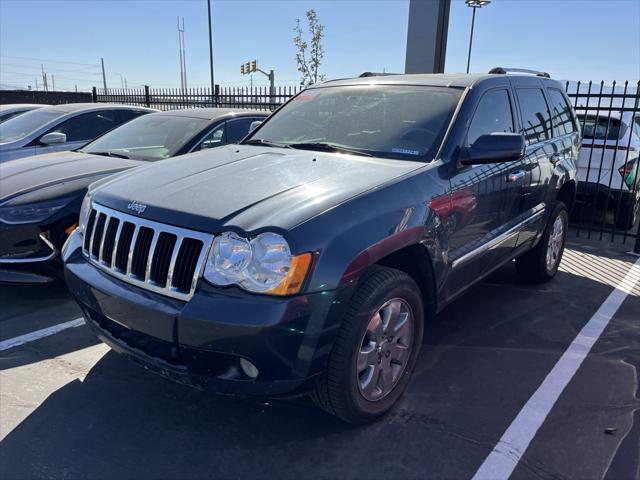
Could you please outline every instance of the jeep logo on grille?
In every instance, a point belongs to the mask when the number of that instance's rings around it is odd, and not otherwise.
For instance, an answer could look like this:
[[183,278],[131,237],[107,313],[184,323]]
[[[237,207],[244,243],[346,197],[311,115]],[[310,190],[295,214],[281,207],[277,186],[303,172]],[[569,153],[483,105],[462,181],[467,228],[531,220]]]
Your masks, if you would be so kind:
[[141,214],[146,210],[147,206],[136,201],[133,201],[127,205],[128,209],[133,211],[138,214]]

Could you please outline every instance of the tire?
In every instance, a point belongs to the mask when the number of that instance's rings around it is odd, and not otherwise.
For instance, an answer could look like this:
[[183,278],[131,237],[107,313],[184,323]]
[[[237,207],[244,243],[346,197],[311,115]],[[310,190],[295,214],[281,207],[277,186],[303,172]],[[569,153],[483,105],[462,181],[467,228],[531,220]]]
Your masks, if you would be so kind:
[[[556,274],[561,261],[565,246],[568,224],[568,214],[566,206],[563,202],[557,201],[553,208],[546,227],[541,239],[533,249],[516,258],[516,270],[520,277],[525,281],[531,283],[541,283],[551,280]],[[550,253],[550,262],[547,261],[547,254]],[[562,228],[559,233],[557,228]],[[553,251],[549,252],[550,247]]]
[[[317,406],[349,423],[360,424],[372,421],[389,411],[407,387],[421,347],[424,324],[424,311],[421,291],[412,278],[403,272],[388,267],[372,267],[362,280],[352,298],[339,328],[328,362],[327,368],[310,395]],[[394,358],[395,354],[405,359],[400,367]],[[402,327],[394,329],[397,333],[394,338],[392,324]],[[408,313],[407,320],[402,323],[403,313]]]
[[618,212],[616,212],[616,227],[625,231],[632,229],[635,224],[640,212],[640,200],[633,200],[630,195],[627,201],[623,200],[623,204]]

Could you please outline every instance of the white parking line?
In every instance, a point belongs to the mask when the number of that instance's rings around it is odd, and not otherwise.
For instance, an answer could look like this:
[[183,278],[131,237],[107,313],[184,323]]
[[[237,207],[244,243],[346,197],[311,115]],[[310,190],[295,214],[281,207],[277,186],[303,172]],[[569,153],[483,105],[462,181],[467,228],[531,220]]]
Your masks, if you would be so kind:
[[6,340],[0,341],[0,352],[20,345],[53,335],[67,329],[77,327],[85,324],[85,319],[81,317],[76,319],[49,327]]
[[473,480],[495,480],[508,479],[564,389],[571,380],[582,363],[627,296],[640,280],[640,258],[629,270],[624,278],[615,288],[570,345],[537,390],[518,414],[474,476]]

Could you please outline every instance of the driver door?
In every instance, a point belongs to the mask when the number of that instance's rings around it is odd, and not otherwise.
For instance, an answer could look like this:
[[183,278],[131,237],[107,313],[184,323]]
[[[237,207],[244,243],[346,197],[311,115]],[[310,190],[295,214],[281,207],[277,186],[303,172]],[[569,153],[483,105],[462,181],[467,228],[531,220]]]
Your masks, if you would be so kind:
[[[480,276],[486,274],[510,255],[518,235],[509,236],[509,226],[518,214],[523,185],[522,160],[512,162],[465,166],[459,166],[451,179],[450,212],[443,221],[449,228],[449,259],[451,267],[447,290],[450,298]],[[464,147],[470,146],[482,135],[500,132],[515,133],[515,120],[514,103],[510,89],[501,87],[486,91],[480,99],[468,127]]]

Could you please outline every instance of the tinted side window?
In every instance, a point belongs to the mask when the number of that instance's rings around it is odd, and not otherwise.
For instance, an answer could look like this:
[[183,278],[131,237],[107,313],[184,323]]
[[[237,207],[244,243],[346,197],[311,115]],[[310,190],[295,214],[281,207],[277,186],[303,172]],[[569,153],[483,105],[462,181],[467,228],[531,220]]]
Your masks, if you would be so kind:
[[523,132],[527,144],[531,144],[551,138],[551,130],[550,115],[544,95],[541,89],[533,88],[519,88],[517,91],[522,115],[523,127]]
[[467,145],[472,145],[481,135],[499,132],[514,133],[514,125],[509,95],[506,89],[488,91],[481,99],[469,128],[467,135]]
[[555,135],[562,135],[576,131],[570,108],[563,94],[557,89],[552,88],[547,90],[551,101],[552,121]]
[[247,118],[242,118],[234,120],[227,121],[226,126],[227,126],[227,130],[226,134],[227,138],[227,143],[237,143],[241,140],[248,135],[250,126],[252,122],[256,120],[255,118],[249,117]]
[[122,110],[118,111],[119,118],[118,119],[118,124],[124,123],[147,113],[149,113],[148,112],[136,110]]
[[201,150],[205,149],[212,148],[223,145],[226,143],[225,129],[226,121],[217,126],[208,134],[205,137],[194,150]]
[[87,113],[76,116],[64,122],[51,131],[65,133],[69,142],[78,141],[90,140],[107,131],[113,128],[117,125],[115,118],[115,110],[107,110]]

